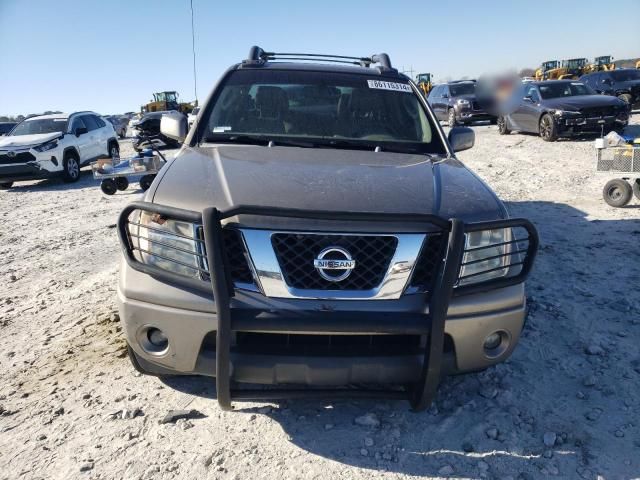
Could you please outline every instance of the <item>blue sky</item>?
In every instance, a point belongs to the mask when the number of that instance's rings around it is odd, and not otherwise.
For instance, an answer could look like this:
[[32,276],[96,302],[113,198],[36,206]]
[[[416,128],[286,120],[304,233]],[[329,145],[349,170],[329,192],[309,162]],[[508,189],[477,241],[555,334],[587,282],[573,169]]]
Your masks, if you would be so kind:
[[[640,56],[640,0],[538,0],[534,2],[487,0],[430,1],[323,0],[317,1],[226,1],[194,0],[199,98],[205,97],[226,67],[246,57],[250,45],[257,44],[268,50],[313,52],[358,55],[388,52],[395,67],[435,73],[436,78],[475,76],[486,72],[533,66],[549,59],[613,54],[616,59]],[[193,86],[189,0],[154,1],[146,0],[0,0],[0,114],[24,114],[56,109],[67,111],[90,109],[104,114],[138,110],[154,91],[177,90],[185,101],[194,99]]]

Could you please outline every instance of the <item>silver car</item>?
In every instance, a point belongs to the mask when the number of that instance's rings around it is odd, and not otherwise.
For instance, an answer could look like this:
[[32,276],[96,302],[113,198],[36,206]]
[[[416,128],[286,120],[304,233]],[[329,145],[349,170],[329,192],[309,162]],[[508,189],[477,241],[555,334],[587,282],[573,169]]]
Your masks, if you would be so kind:
[[[538,243],[535,228],[525,219],[509,219],[506,209],[490,188],[456,158],[455,152],[473,147],[474,131],[463,127],[452,129],[447,138],[426,101],[409,78],[395,70],[386,54],[363,57],[309,56],[305,63],[253,46],[247,59],[229,69],[203,105],[197,126],[188,132],[185,117],[171,112],[162,117],[161,133],[185,143],[175,158],[161,171],[141,202],[131,203],[120,215],[118,227],[123,253],[118,290],[119,307],[132,363],[139,371],[156,375],[196,374],[215,377],[218,401],[227,410],[235,400],[366,395],[408,399],[415,411],[429,407],[442,375],[480,370],[506,359],[517,344],[525,316],[524,281],[532,266]],[[273,385],[268,389],[246,388],[250,384]]]

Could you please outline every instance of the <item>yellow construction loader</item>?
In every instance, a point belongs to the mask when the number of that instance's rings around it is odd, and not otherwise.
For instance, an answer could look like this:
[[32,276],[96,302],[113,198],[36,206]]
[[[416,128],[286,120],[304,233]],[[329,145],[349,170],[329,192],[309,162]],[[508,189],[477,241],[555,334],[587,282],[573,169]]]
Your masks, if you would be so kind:
[[535,71],[534,77],[536,81],[540,81],[548,79],[550,74],[554,74],[555,71],[560,68],[560,62],[557,60],[547,61],[542,63],[540,67]]
[[165,91],[163,92],[159,92],[153,93],[153,100],[141,107],[141,112],[144,113],[160,111],[175,110],[185,114],[189,113],[193,110],[194,106],[192,103],[186,102],[179,102],[178,97],[178,93],[175,91]]
[[584,58],[576,58],[572,59],[562,60],[562,64],[557,74],[557,79],[577,79],[585,73],[584,70],[588,63],[588,59]]
[[420,73],[415,77],[415,82],[426,98],[433,86],[432,83],[432,77],[431,73]]
[[640,61],[639,59],[636,63],[636,69],[640,69]]
[[588,64],[584,67],[583,72],[586,73],[591,73],[599,71],[608,71],[615,70],[615,63],[613,63],[613,56],[601,56],[595,58],[593,63]]

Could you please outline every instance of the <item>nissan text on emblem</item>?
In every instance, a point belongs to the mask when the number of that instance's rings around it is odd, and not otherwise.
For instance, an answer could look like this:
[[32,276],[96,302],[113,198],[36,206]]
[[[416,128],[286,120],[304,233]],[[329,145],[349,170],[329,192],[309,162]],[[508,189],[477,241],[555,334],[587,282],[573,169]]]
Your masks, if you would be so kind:
[[333,282],[337,282],[347,279],[355,267],[356,263],[352,258],[349,252],[341,247],[333,246],[323,249],[314,261],[314,266],[322,277],[326,280]]

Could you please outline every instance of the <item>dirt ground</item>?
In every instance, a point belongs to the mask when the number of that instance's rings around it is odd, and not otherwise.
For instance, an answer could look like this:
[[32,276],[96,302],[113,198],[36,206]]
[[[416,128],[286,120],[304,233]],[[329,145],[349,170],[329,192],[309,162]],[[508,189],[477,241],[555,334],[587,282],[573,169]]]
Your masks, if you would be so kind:
[[[548,144],[532,135],[499,136],[495,126],[476,126],[476,147],[459,155],[505,200],[513,216],[529,217],[541,232],[541,250],[528,287],[529,313],[522,341],[509,361],[482,373],[450,378],[443,382],[436,403],[428,412],[412,413],[405,402],[372,401],[241,403],[233,413],[218,409],[211,379],[183,378],[165,382],[136,374],[127,359],[115,304],[119,249],[115,228],[117,214],[125,204],[142,196],[136,184],[112,197],[104,196],[87,170],[78,183],[68,185],[56,180],[22,183],[0,194],[0,479],[271,479],[276,478],[331,479],[412,478],[422,477],[523,479],[542,478],[628,479],[640,477],[640,262],[640,199],[623,209],[614,209],[603,203],[601,192],[605,179],[594,174],[593,142],[576,140]],[[168,411],[178,409],[196,410],[194,417],[161,424]],[[131,151],[130,142],[122,141],[123,155]]]

